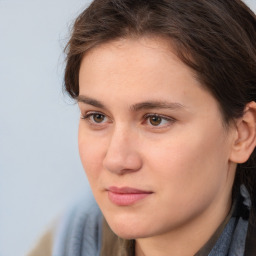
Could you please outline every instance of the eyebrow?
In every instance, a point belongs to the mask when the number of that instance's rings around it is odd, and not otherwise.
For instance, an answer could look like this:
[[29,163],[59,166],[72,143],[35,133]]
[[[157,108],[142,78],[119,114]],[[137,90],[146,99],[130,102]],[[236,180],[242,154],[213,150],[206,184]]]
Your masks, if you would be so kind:
[[[183,109],[186,107],[185,106],[181,104],[176,102],[156,101],[147,101],[145,102],[137,103],[131,106],[130,108],[131,110],[136,112],[141,110],[154,109],[167,109],[178,110]],[[91,105],[98,108],[107,109],[103,103],[99,101],[89,97],[81,95],[80,95],[76,98],[77,102],[81,102],[86,104]]]
[[137,103],[131,107],[131,110],[136,111],[138,111],[148,109],[169,109],[176,110],[186,108],[182,104],[174,102],[156,101],[149,101],[147,102]]
[[80,102],[90,105],[100,108],[106,109],[106,106],[105,108],[104,104],[97,100],[90,98],[86,96],[78,95],[80,96],[76,97],[77,102]]

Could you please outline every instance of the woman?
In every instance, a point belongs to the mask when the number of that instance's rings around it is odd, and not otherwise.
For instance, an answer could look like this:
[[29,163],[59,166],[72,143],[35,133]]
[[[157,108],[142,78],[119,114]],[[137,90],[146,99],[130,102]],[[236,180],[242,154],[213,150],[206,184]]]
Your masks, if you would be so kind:
[[230,255],[256,255],[255,198],[256,171],[253,161],[256,138],[256,17],[240,0],[178,0],[95,0],[76,20],[71,38],[67,46],[67,61],[65,75],[65,89],[78,103],[81,113],[79,128],[79,144],[80,156],[98,206],[73,209],[61,223],[56,236],[53,255],[97,255],[106,256],[121,255],[152,256]]

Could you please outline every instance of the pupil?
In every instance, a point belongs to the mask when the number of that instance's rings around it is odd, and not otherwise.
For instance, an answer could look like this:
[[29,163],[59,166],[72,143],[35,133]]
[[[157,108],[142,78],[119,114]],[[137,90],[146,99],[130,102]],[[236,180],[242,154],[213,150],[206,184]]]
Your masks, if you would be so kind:
[[157,126],[157,125],[161,124],[162,118],[157,116],[154,116],[150,118],[150,122],[153,126]]
[[101,114],[95,114],[94,117],[93,116],[95,122],[98,123],[102,122],[104,120],[104,116]]

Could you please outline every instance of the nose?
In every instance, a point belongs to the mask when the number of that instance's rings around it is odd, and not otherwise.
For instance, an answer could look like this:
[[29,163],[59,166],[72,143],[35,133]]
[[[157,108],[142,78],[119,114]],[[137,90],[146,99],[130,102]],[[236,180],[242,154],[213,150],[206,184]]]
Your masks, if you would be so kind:
[[142,160],[138,150],[138,139],[135,133],[130,130],[121,128],[116,128],[113,132],[110,139],[106,154],[104,158],[103,163],[104,168],[111,172],[116,174],[121,175],[128,173],[135,172],[140,170],[142,165]]

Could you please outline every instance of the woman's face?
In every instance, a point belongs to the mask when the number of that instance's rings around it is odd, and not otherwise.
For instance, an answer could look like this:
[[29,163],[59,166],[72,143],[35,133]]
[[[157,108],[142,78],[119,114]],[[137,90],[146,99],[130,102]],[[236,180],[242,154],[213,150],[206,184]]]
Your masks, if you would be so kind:
[[158,38],[142,38],[140,39],[124,39],[103,44],[89,51],[82,60],[79,76],[79,85],[80,93],[78,99],[81,115],[79,130],[79,144],[80,156],[96,200],[111,228],[121,237],[130,238],[149,237],[167,233],[199,220],[207,218],[212,219],[216,216],[221,219],[227,212],[230,205],[230,194],[235,171],[229,160],[234,131],[224,127],[222,117],[217,103],[210,93],[203,88],[190,69],[177,58],[166,41]]

